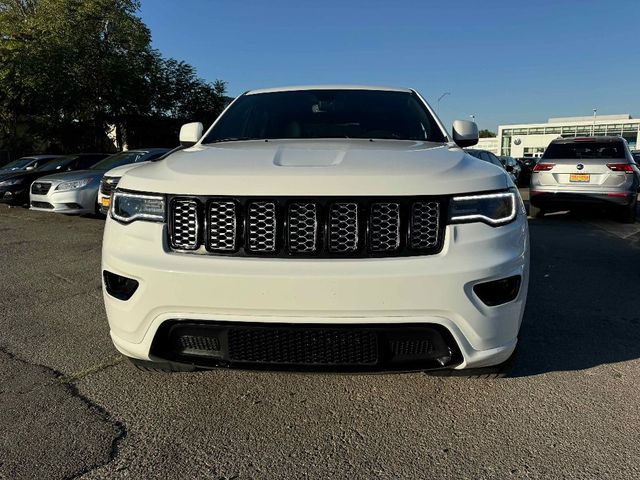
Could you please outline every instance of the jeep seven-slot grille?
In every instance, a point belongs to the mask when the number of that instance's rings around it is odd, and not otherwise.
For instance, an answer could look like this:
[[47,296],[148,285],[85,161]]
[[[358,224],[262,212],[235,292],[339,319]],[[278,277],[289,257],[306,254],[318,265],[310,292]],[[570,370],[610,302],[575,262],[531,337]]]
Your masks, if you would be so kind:
[[438,254],[442,247],[444,231],[443,213],[447,206],[446,199],[431,197],[359,197],[350,199],[330,198],[252,198],[174,197],[169,200],[169,227],[170,245],[175,250],[187,250],[222,255],[340,257],[397,256]]

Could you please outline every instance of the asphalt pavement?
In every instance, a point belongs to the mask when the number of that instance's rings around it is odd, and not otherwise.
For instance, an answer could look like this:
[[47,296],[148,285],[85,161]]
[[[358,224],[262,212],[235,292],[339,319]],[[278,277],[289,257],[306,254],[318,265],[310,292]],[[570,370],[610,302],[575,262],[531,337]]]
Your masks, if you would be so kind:
[[196,478],[200,479],[351,478],[501,479],[506,478],[640,478],[640,310],[640,224],[622,225],[601,215],[560,213],[530,221],[532,252],[531,280],[528,303],[520,339],[520,355],[511,378],[495,380],[432,377],[424,374],[344,375],[249,372],[220,370],[185,374],[154,374],[137,371],[120,357],[110,342],[100,289],[100,248],[103,219],[63,216],[0,206],[0,479]]

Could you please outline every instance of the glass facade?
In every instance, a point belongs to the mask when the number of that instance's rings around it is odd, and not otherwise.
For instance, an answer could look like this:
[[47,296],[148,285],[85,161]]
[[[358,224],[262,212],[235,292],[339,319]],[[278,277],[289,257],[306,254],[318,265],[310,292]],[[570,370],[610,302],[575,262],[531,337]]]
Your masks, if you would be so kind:
[[[596,135],[619,136],[623,137],[628,143],[631,149],[639,149],[638,138],[640,134],[640,119],[635,119],[632,121],[618,123],[579,125],[532,126],[527,128],[506,128],[501,131],[501,141],[500,145],[501,155],[507,156],[511,156],[511,141],[514,136],[518,136],[549,134],[554,134],[564,137],[577,137]],[[524,152],[528,155],[539,153],[543,153],[546,147],[525,147]]]

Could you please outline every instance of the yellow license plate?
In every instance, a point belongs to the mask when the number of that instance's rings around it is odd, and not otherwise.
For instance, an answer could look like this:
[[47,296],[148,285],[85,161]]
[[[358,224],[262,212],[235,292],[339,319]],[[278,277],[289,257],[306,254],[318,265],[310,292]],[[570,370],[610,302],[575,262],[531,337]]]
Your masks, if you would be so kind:
[[570,174],[570,181],[573,182],[589,182],[590,180],[590,174]]
[[106,198],[102,198],[101,202],[103,207],[109,207],[110,205],[110,197],[104,197]]

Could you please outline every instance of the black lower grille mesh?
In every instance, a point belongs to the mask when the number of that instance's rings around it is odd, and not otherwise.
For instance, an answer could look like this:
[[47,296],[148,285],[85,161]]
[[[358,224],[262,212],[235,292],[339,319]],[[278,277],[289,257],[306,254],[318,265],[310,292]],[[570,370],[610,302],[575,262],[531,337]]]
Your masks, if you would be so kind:
[[204,367],[225,367],[249,369],[264,369],[314,371],[370,371],[438,368],[461,361],[461,355],[453,337],[446,329],[438,325],[393,324],[387,325],[292,324],[171,320],[163,323],[156,333],[151,348],[151,355],[156,358],[182,363],[189,363]]
[[32,200],[31,205],[32,207],[37,208],[49,209],[53,209],[54,207],[53,205],[47,202],[33,201]]
[[228,336],[229,346],[229,360],[237,362],[253,362],[277,364],[318,365],[362,365],[375,364],[378,359],[377,341],[375,333],[335,330],[240,329],[231,329]]

